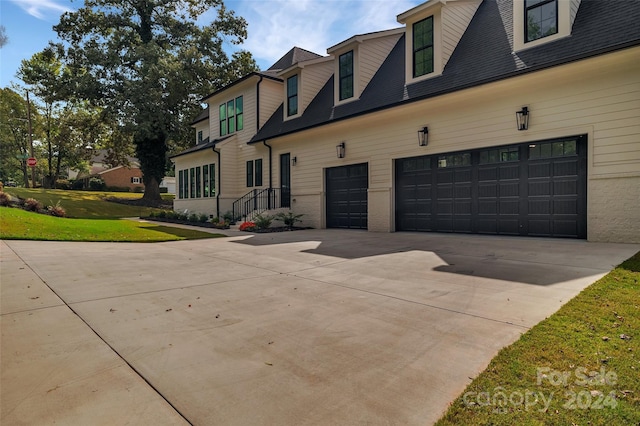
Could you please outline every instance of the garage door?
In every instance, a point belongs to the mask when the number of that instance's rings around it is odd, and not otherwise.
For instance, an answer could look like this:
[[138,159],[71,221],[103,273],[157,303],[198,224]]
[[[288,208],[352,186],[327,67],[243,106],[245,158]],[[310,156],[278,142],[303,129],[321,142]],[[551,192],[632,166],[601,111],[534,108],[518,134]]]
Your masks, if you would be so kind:
[[327,228],[336,228],[367,229],[367,217],[368,213],[367,204],[368,176],[368,163],[359,164],[326,169],[326,208]]
[[402,159],[396,160],[396,229],[404,231],[428,231],[559,237],[586,238],[586,135],[547,141]]

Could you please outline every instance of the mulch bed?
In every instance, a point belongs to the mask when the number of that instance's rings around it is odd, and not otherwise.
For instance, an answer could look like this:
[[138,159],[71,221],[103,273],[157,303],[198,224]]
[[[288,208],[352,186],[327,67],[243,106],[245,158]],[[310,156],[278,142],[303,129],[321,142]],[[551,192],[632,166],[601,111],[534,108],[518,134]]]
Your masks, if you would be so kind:
[[[171,223],[187,225],[200,227],[207,228],[222,229],[217,227],[214,223],[208,222],[191,222],[193,221],[175,219],[154,217],[141,217],[141,219],[152,221]],[[259,233],[264,233],[285,232],[302,230],[313,229],[312,227],[300,227],[294,226],[292,227],[282,226],[280,227],[272,227],[264,229],[249,231],[244,231],[242,232]],[[228,227],[223,229],[229,229]]]

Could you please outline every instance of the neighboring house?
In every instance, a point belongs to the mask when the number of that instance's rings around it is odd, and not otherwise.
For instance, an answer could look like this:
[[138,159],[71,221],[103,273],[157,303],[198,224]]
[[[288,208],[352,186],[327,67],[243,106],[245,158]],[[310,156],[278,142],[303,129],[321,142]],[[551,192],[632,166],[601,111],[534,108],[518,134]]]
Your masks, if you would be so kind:
[[98,176],[102,178],[107,188],[112,187],[124,188],[128,187],[131,191],[142,192],[144,188],[142,173],[141,169],[139,167],[129,166],[120,166],[112,168],[97,173]]
[[193,122],[198,140],[195,146],[173,157],[179,186],[174,208],[216,215],[232,210],[243,217],[262,210],[286,207],[304,215],[305,225],[321,228],[351,228],[375,231],[429,231],[576,238],[598,241],[640,242],[640,1],[556,0],[528,1],[496,0],[432,0],[397,16],[402,28],[354,36],[328,49],[325,57],[295,47],[267,71],[253,73],[204,98],[209,107]]
[[160,184],[160,188],[167,188],[167,193],[176,195],[176,179],[177,178],[168,176],[163,178]]
[[96,176],[101,177],[104,181],[106,187],[111,187],[128,188],[132,191],[140,191],[144,189],[144,185],[142,179],[142,173],[139,164],[138,159],[134,157],[127,157],[128,165],[112,167],[109,163],[108,156],[108,151],[105,149],[95,150],[93,155],[89,161],[90,165],[90,169],[89,173],[78,173],[77,171],[69,170],[69,179],[83,179],[87,182],[85,184],[88,188],[88,182],[91,177]]

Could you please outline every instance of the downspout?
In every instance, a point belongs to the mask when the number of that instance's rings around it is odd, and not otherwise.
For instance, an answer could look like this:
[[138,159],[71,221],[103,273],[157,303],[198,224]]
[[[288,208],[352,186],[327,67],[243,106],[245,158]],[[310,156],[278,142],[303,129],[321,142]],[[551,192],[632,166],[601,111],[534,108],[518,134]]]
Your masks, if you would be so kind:
[[[213,152],[217,154],[218,161],[217,168],[217,186],[221,189],[221,155],[220,151],[216,151],[215,146],[212,147]],[[217,191],[216,192],[216,216],[219,221],[220,215],[220,202],[219,198],[221,190],[219,190]]]
[[273,193],[272,180],[272,148],[271,146],[267,144],[267,140],[263,140],[263,144],[268,148],[269,152],[269,177],[268,200],[268,209],[271,210],[276,204],[274,199],[274,205],[272,205],[272,198],[275,194]]
[[271,146],[267,144],[267,140],[263,140],[263,144],[268,148],[269,152],[269,189],[272,189],[272,148]]
[[261,75],[259,80],[257,84],[256,105],[257,114],[256,115],[256,132],[257,134],[260,129],[260,85],[263,80],[263,76]]

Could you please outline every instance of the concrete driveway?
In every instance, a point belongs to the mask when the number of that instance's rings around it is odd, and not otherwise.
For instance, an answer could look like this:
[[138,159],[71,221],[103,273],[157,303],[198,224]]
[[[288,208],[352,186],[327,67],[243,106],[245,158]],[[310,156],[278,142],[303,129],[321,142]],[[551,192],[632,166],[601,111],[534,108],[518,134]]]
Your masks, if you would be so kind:
[[1,241],[1,424],[199,424],[250,425],[380,424],[421,425],[433,423],[476,374],[482,371],[499,349],[507,345],[626,258],[640,249],[638,245],[588,243],[583,241],[437,234],[385,234],[335,230],[305,231],[154,244]]

